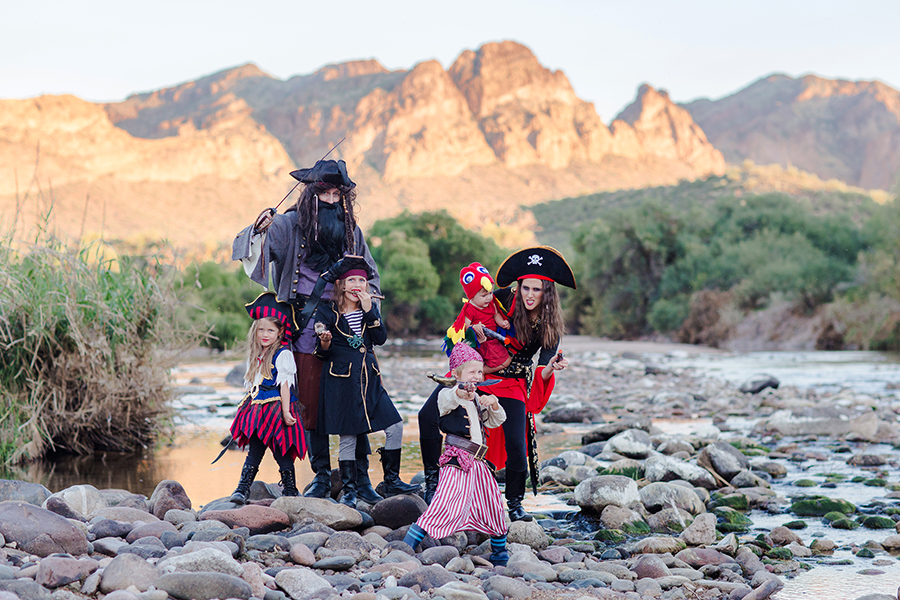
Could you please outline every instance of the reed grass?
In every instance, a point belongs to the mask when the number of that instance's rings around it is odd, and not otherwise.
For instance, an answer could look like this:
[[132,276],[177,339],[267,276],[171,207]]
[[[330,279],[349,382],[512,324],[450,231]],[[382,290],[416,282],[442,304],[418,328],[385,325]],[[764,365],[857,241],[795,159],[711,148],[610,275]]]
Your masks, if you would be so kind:
[[15,464],[59,452],[86,454],[101,451],[133,451],[151,445],[167,427],[171,394],[170,371],[184,351],[197,342],[198,332],[177,326],[174,275],[152,257],[116,256],[109,246],[98,240],[85,247],[67,245],[42,228],[28,244],[14,239],[10,232],[0,242],[0,462]]

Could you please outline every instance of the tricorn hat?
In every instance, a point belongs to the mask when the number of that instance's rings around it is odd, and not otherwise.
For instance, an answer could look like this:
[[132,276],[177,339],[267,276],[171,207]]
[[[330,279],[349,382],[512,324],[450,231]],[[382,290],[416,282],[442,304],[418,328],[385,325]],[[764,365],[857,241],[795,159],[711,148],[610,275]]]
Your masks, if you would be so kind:
[[499,287],[506,287],[518,280],[526,278],[534,278],[551,281],[561,285],[575,289],[576,284],[573,272],[561,253],[550,246],[537,246],[519,250],[508,257],[501,265],[498,270],[496,280]]
[[326,273],[321,274],[324,280],[332,283],[337,280],[353,275],[363,275],[368,279],[372,279],[374,275],[372,268],[363,257],[354,255],[346,255],[331,266]]
[[299,181],[305,184],[323,183],[332,185],[338,188],[353,188],[357,185],[349,178],[345,162],[342,160],[320,160],[311,168],[301,169],[290,172],[290,175]]
[[252,303],[245,304],[245,308],[252,319],[257,319],[269,317],[277,319],[283,323],[285,327],[284,343],[288,343],[296,332],[298,328],[294,308],[291,304],[279,301],[274,292],[264,292],[257,297]]

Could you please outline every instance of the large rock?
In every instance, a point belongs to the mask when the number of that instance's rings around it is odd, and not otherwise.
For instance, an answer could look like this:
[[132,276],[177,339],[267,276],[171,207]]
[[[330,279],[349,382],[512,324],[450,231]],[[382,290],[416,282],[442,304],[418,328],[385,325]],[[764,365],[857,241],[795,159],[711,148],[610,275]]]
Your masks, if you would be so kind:
[[55,588],[81,580],[89,575],[99,567],[100,562],[87,558],[78,559],[59,557],[46,557],[40,563],[34,580],[39,584],[48,588]]
[[110,507],[99,509],[86,516],[90,519],[97,517],[117,521],[135,523],[139,521],[146,523],[161,520],[148,511],[132,507],[118,506],[110,506]]
[[607,441],[606,451],[611,451],[630,458],[639,459],[644,459],[651,455],[654,451],[653,444],[648,433],[639,429],[628,429],[612,437]]
[[709,490],[717,489],[718,486],[714,478],[706,469],[670,456],[650,456],[644,463],[644,477],[651,482],[665,482],[675,480],[684,480],[697,487],[702,487]]
[[651,420],[647,418],[639,419],[625,419],[606,424],[592,430],[582,437],[582,445],[588,445],[597,442],[605,442],[617,434],[629,429],[639,429],[645,431],[649,431],[651,426]]
[[705,546],[714,544],[716,541],[716,517],[708,512],[697,516],[690,525],[682,532],[680,537],[688,546]]
[[41,506],[44,502],[51,494],[50,490],[40,484],[15,480],[6,480],[0,479],[0,502],[24,502],[38,506]]
[[723,478],[728,481],[743,470],[748,470],[750,467],[749,459],[737,449],[729,443],[722,441],[716,441],[704,447],[700,452],[698,456],[698,462],[702,460],[708,460],[715,471]]
[[778,389],[780,384],[779,380],[773,376],[766,374],[758,374],[753,376],[741,384],[739,389],[742,393],[751,394],[756,394],[765,389],[770,387],[774,389]]
[[543,415],[543,421],[547,423],[595,423],[604,421],[602,410],[594,404],[579,401],[570,403],[552,410]]
[[211,548],[203,548],[196,551],[164,558],[156,564],[164,573],[171,573],[176,571],[197,572],[213,572],[222,573],[238,577],[242,576],[243,570],[242,566],[228,553]]
[[424,591],[443,586],[449,582],[457,580],[456,576],[448,571],[444,567],[437,565],[430,565],[417,568],[410,571],[398,580],[398,585],[405,587],[411,587],[417,584],[421,590]]
[[[82,515],[88,515],[99,509],[107,507],[107,502],[98,489],[91,485],[75,485],[58,492],[51,495],[50,498],[61,498],[68,506]],[[47,508],[47,501],[45,501],[42,507]]]
[[707,564],[715,565],[735,562],[735,560],[729,556],[712,549],[702,548],[689,548],[681,551],[675,555],[678,559],[683,561],[693,568],[698,569]]
[[77,556],[89,553],[89,546],[85,533],[71,522],[53,512],[25,502],[1,502],[0,507],[0,533],[8,543],[15,542],[19,549],[42,557],[57,553],[66,553]]
[[354,529],[363,523],[363,518],[359,511],[327,499],[300,497],[282,497],[277,499],[272,503],[271,508],[281,511],[288,515],[292,523],[298,522],[305,518],[310,518],[333,529],[338,530]]
[[845,436],[853,432],[864,439],[875,440],[881,422],[874,411],[865,412],[860,415],[847,410],[826,406],[817,406],[813,408],[793,410],[779,410],[766,419],[758,421],[754,427],[754,433],[776,433],[786,436],[798,436],[813,435],[829,437]]
[[654,554],[642,554],[636,558],[630,570],[636,574],[638,579],[650,578],[653,579],[670,576],[671,572],[663,560]]
[[164,480],[159,482],[153,492],[149,501],[149,507],[151,512],[159,519],[164,519],[166,512],[173,509],[182,510],[188,510],[192,508],[191,501],[183,487],[180,483],[172,480]]
[[177,528],[169,522],[163,521],[154,521],[152,522],[140,524],[133,528],[126,536],[126,541],[131,543],[144,537],[150,537],[159,538],[165,532],[177,532]]
[[636,482],[632,479],[624,476],[610,475],[604,475],[590,478],[583,481],[575,487],[574,496],[575,502],[583,509],[600,513],[607,506],[611,504],[626,508],[641,500]]
[[705,508],[699,497],[692,489],[679,485],[660,482],[656,482],[647,485],[640,490],[640,498],[646,509],[652,513],[668,508],[679,508],[695,515],[705,512]]
[[0,580],[0,593],[7,594],[14,594],[17,599],[24,600],[52,600],[53,597],[50,591],[35,582],[28,579],[14,579],[10,580]]
[[526,545],[537,551],[547,548],[550,542],[542,527],[535,521],[528,522],[522,521],[511,522],[507,536],[508,543],[517,543]]
[[301,567],[295,568],[285,569],[278,572],[275,577],[276,584],[287,593],[295,600],[305,600],[320,591],[333,588],[330,583],[310,569]]
[[422,498],[416,495],[398,495],[386,499],[376,504],[371,511],[371,515],[377,524],[396,529],[414,523],[427,509],[427,505]]
[[100,583],[100,590],[105,594],[118,590],[123,590],[133,585],[140,591],[146,591],[151,585],[155,585],[161,574],[160,569],[134,554],[122,554],[115,558],[104,568]]
[[291,519],[284,511],[268,507],[256,505],[247,505],[237,509],[205,511],[200,517],[201,520],[215,520],[226,524],[231,527],[247,527],[252,535],[269,533],[290,527]]
[[528,584],[523,581],[500,575],[494,575],[487,580],[483,586],[486,592],[495,592],[506,598],[516,599],[525,598],[530,598],[532,594],[532,589]]
[[160,576],[155,583],[156,588],[167,592],[170,596],[179,600],[210,600],[218,598],[237,598],[243,600],[250,600],[252,589],[249,583],[236,576],[219,573],[171,573]]

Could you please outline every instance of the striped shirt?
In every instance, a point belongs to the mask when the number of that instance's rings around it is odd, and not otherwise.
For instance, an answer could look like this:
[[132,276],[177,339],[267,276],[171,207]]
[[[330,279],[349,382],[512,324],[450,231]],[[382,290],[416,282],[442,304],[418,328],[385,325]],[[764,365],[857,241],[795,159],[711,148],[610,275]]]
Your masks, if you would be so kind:
[[356,335],[361,336],[362,334],[362,327],[363,311],[361,309],[348,313],[344,313],[343,316],[347,321],[351,329]]

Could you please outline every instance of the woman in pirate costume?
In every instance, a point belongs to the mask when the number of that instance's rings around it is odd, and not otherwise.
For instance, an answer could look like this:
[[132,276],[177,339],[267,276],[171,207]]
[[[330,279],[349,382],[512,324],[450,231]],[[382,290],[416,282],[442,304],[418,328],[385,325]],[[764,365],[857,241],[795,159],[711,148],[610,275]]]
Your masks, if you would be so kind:
[[[496,379],[497,383],[481,388],[486,392],[497,396],[507,416],[502,428],[488,430],[488,459],[498,468],[506,468],[506,498],[511,521],[533,519],[520,505],[524,497],[527,468],[527,415],[540,412],[548,401],[555,384],[554,373],[565,368],[569,362],[558,353],[559,340],[565,331],[556,283],[575,289],[574,275],[562,255],[552,247],[540,246],[521,250],[508,257],[498,270],[496,280],[501,289],[495,294],[504,306],[509,307],[507,313],[515,333],[510,364],[501,371],[486,375],[486,381]],[[420,439],[426,476],[426,487],[430,482],[428,475],[435,472],[435,449],[439,453],[437,418],[436,394],[432,394],[419,413]],[[514,283],[518,283],[512,295],[507,287]],[[532,367],[536,353],[538,357],[537,368]]]
[[[322,288],[316,287],[319,276],[346,253],[361,255],[371,268],[372,275],[368,282],[372,291],[380,293],[378,272],[363,235],[355,220],[356,184],[349,178],[344,161],[320,160],[312,167],[291,172],[291,176],[305,185],[296,203],[282,215],[269,208],[260,214],[254,225],[243,230],[234,241],[232,259],[242,261],[246,275],[267,289],[271,278],[279,298],[293,305],[298,315],[300,331],[290,344],[297,366],[296,392],[302,407],[302,414],[309,446],[311,468],[317,474],[304,495],[323,498],[331,494],[331,467],[327,435],[316,433],[321,367],[321,360],[314,356],[316,337],[309,318],[320,298],[327,301],[331,296],[331,283]],[[373,504],[381,499],[372,486],[368,474],[368,455],[370,450],[367,438],[363,434],[358,441],[356,461],[360,497]]]
[[403,425],[402,419],[383,386],[373,346],[385,344],[387,335],[378,310],[367,290],[367,282],[373,271],[362,257],[346,256],[329,270],[328,276],[335,280],[333,301],[317,308],[314,318],[318,337],[316,355],[324,360],[320,384],[318,419],[318,434],[340,434],[339,465],[343,487],[341,503],[355,508],[358,497],[356,453],[358,436],[374,431],[385,431],[385,447],[380,450],[384,475],[384,495],[389,496],[416,492],[420,488],[401,481],[399,475]]
[[240,481],[230,500],[238,504],[245,504],[266,448],[269,448],[278,464],[285,496],[298,496],[293,461],[305,457],[306,447],[297,398],[293,391],[296,369],[293,356],[286,346],[297,328],[292,305],[277,301],[273,293],[263,293],[252,303],[246,306],[248,313],[254,320],[248,334],[248,353],[245,386],[248,391],[239,407],[231,428],[232,437],[240,447],[250,446],[242,471]]

